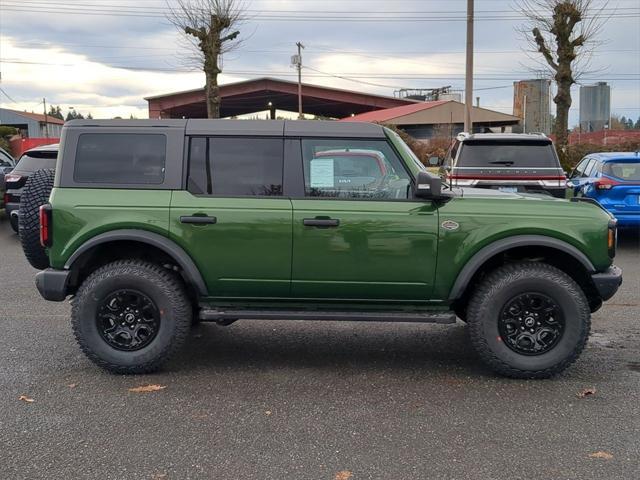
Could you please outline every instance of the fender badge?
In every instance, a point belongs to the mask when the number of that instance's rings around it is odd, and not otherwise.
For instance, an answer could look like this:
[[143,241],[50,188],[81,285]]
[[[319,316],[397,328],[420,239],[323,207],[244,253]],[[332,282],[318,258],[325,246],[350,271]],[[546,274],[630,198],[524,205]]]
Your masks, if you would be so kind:
[[454,231],[458,229],[460,225],[456,222],[451,220],[445,220],[441,225],[442,228],[449,231]]

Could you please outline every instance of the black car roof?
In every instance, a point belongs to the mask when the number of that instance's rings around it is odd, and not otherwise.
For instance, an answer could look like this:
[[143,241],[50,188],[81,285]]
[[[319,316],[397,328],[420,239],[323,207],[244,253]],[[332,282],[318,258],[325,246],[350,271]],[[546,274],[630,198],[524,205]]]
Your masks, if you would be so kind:
[[84,120],[67,121],[66,128],[98,127],[130,127],[149,128],[157,127],[185,129],[186,135],[237,135],[258,136],[329,137],[385,138],[384,130],[381,126],[369,123],[357,122],[345,122],[314,120],[241,120],[219,119],[182,119],[116,120]]

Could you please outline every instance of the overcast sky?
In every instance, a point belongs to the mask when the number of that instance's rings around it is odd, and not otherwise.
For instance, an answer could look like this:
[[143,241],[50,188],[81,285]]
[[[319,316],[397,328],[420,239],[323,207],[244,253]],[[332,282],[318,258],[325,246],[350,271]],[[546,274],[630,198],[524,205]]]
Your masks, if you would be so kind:
[[[2,76],[0,98],[1,107],[40,112],[42,96],[65,111],[72,107],[84,114],[91,112],[95,118],[136,115],[139,119],[148,117],[144,96],[202,87],[204,74],[192,72],[182,59],[187,55],[176,31],[163,16],[166,6],[165,0],[0,0],[0,66]],[[223,83],[265,76],[294,80],[295,72],[289,65],[297,40],[304,43],[305,82],[389,95],[397,88],[430,88],[448,85],[461,90],[464,84],[465,0],[246,0],[251,18],[242,26],[243,46],[224,58]],[[477,0],[475,88],[483,106],[508,113],[512,111],[514,80],[535,77],[535,63],[521,51],[526,47],[516,31],[522,20],[514,10],[515,0]],[[592,72],[582,82],[608,81],[612,86],[613,113],[637,119],[640,114],[640,0],[610,0],[611,17],[602,31],[592,64]],[[578,96],[576,87],[571,118],[572,125],[578,121]]]

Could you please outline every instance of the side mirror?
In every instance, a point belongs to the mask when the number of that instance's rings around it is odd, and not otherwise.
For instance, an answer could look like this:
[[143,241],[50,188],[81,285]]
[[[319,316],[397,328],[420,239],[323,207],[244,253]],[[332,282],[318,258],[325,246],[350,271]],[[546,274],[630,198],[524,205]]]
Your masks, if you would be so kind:
[[429,165],[433,167],[439,166],[440,164],[440,158],[435,156],[429,158]]
[[442,197],[441,193],[442,187],[442,179],[438,176],[433,175],[427,172],[419,172],[414,193],[416,197],[427,199],[437,199]]

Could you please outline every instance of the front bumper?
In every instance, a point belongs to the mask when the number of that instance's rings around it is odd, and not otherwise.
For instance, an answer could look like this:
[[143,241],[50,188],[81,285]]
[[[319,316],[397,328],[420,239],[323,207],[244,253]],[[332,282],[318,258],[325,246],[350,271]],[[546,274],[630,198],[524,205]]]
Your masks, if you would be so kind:
[[602,300],[606,301],[613,297],[621,285],[623,280],[622,271],[619,267],[612,265],[610,268],[603,272],[592,275],[593,282]]
[[60,270],[49,268],[38,273],[35,281],[37,289],[43,298],[50,301],[64,301],[67,296],[68,285],[71,272],[67,270]]

